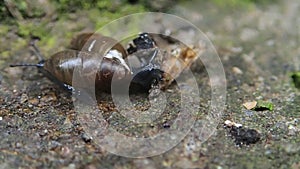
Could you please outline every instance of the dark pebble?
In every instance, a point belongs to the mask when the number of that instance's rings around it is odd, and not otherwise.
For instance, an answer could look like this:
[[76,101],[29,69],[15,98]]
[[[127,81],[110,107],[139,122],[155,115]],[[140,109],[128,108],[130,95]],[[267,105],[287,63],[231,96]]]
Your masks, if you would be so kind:
[[163,126],[165,128],[170,128],[170,124],[168,123],[164,123]]
[[92,137],[86,133],[83,133],[81,136],[81,137],[85,143],[90,143],[92,139]]
[[249,129],[241,127],[236,127],[234,126],[230,128],[229,132],[234,139],[235,139],[235,143],[238,145],[247,144],[245,145],[253,144],[257,143],[260,139],[261,138],[260,133],[259,133],[254,129]]

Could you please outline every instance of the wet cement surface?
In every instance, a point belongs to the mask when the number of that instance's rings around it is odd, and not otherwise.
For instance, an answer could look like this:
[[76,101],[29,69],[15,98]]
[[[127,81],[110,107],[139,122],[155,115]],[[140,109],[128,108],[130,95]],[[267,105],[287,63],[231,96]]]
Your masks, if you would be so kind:
[[[291,0],[271,5],[243,10],[216,8],[208,4],[189,5],[185,4],[178,6],[173,10],[175,14],[187,19],[199,27],[211,40],[218,52],[226,74],[227,90],[226,107],[217,124],[213,124],[216,129],[210,137],[203,143],[203,133],[201,122],[209,112],[211,91],[209,84],[209,78],[203,67],[199,66],[200,61],[196,61],[191,68],[198,83],[200,94],[198,113],[194,115],[197,120],[185,138],[174,148],[158,156],[138,159],[118,156],[110,153],[96,143],[84,129],[73,105],[71,97],[33,68],[8,68],[10,62],[35,62],[36,58],[25,45],[21,50],[16,51],[12,48],[14,55],[1,59],[0,90],[0,136],[0,168],[138,168],[291,168],[296,169],[300,167],[300,121],[300,99],[299,90],[294,87],[290,76],[290,72],[299,71],[300,61],[300,37],[299,2]],[[112,102],[107,99],[109,95],[102,94],[103,99],[98,106],[108,123],[124,134],[130,136],[149,136],[154,135],[160,131],[168,130],[178,112],[180,101],[178,97],[171,92],[169,106],[160,118],[151,124],[135,125],[116,112]],[[260,140],[254,144],[238,146],[223,124],[225,120],[230,120],[259,132],[261,136]],[[242,104],[253,100],[262,100],[272,102],[275,110],[254,111],[245,109]],[[6,36],[7,45],[12,41],[16,41],[20,38],[12,32]],[[149,103],[137,100],[136,104],[142,111]],[[57,46],[63,45],[67,40],[57,41]],[[138,100],[144,96],[137,95],[132,98]],[[43,49],[41,50],[58,51],[59,49]],[[169,91],[176,91],[176,87],[172,86]]]

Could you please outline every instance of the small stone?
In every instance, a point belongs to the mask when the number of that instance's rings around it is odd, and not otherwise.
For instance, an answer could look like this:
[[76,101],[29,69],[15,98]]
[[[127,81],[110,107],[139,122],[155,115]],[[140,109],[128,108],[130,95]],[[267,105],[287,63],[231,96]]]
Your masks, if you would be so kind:
[[28,98],[27,94],[23,93],[21,96],[20,103],[22,103],[22,104],[26,102],[28,99]]
[[224,122],[225,126],[229,127],[233,127],[233,126],[238,128],[244,126],[242,124],[233,122],[229,120],[227,120]]
[[22,147],[22,143],[18,142],[15,144],[16,148],[18,148]]
[[239,53],[243,51],[243,48],[241,47],[233,47],[232,46],[231,51],[235,53]]
[[97,167],[95,165],[91,164],[87,166],[86,165],[86,169],[97,169]]
[[232,69],[233,73],[239,75],[243,74],[243,72],[240,68],[236,67],[233,67]]
[[300,167],[300,162],[296,162],[292,164],[294,165],[291,166],[291,169],[299,169]]
[[67,166],[62,168],[63,169],[76,169],[76,165],[72,163]]
[[38,134],[41,136],[41,137],[47,135],[48,131],[46,128],[45,130],[44,130]]
[[275,81],[279,80],[278,79],[278,77],[273,75],[270,77],[270,80]]
[[286,143],[288,144],[282,145],[284,150],[285,150],[285,152],[291,155],[291,154],[295,154],[300,150],[300,146],[299,148],[298,144],[292,143]]
[[186,158],[180,158],[182,159],[178,160],[173,164],[174,168],[176,167],[177,169],[177,167],[180,168],[194,168],[199,167],[195,165],[190,159]]
[[254,112],[250,110],[245,110],[244,112],[246,116],[252,117],[254,114]]
[[63,157],[67,157],[71,155],[72,153],[70,152],[72,152],[69,147],[65,146],[62,146],[61,149],[60,153]]
[[300,132],[300,130],[298,128],[291,124],[288,126],[288,135],[291,136],[298,135],[296,134]]
[[234,125],[234,123],[232,121],[228,120],[227,120],[223,123],[227,126],[230,127]]
[[253,129],[246,128],[233,126],[234,127],[231,127],[229,132],[230,134],[234,139],[236,144],[240,146],[241,145],[246,144],[246,145],[258,143],[257,142],[260,140],[261,136],[259,132],[257,130]]
[[267,46],[274,46],[275,42],[272,38],[270,41],[269,39],[266,43]]
[[57,98],[54,92],[50,92],[52,93],[49,93],[41,98],[41,102],[47,102],[56,101],[57,99]]
[[259,34],[259,32],[257,30],[249,28],[244,28],[246,29],[243,29],[240,35],[240,39],[243,41],[249,41],[255,39]]
[[53,150],[63,145],[59,142],[57,141],[52,141],[48,143],[48,146],[50,150]]
[[31,98],[33,99],[29,99],[28,102],[32,105],[38,105],[39,101],[39,99],[35,98]]
[[88,143],[91,142],[92,138],[91,136],[86,133],[84,133],[81,135],[81,139],[82,138],[84,142]]
[[163,125],[164,128],[170,128],[172,126],[167,122],[166,121]]
[[247,102],[243,104],[244,107],[249,110],[255,108],[257,104],[257,101],[253,101],[251,102]]
[[62,126],[62,129],[67,130],[72,128],[73,126],[72,122],[71,121],[69,116],[67,116]]

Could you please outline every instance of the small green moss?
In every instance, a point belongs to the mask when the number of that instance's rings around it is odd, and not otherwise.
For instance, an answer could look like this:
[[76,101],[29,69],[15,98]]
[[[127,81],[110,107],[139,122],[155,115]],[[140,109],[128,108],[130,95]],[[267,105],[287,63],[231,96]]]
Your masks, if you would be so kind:
[[2,59],[6,59],[10,56],[10,52],[6,50],[6,51],[1,52],[0,54]]
[[105,9],[109,8],[112,4],[112,2],[110,1],[99,1],[96,3],[96,7],[100,9]]
[[55,45],[57,40],[56,36],[52,36],[52,37],[43,38],[45,39],[45,44],[47,45],[44,45],[48,47],[46,48],[53,48]]
[[28,37],[29,36],[32,29],[32,23],[22,24],[20,23],[18,26],[18,34],[23,37]]
[[213,0],[213,3],[217,5],[218,6],[223,7],[227,9],[228,7],[235,8],[252,8],[254,4],[252,0]]
[[23,46],[27,46],[28,42],[28,40],[27,39],[19,38],[18,37],[17,41],[12,42],[11,47],[12,48],[17,51],[19,51],[17,50],[25,47]]
[[14,13],[13,16],[15,18],[21,20],[23,20],[23,18],[28,18],[41,17],[45,15],[45,11],[38,5],[37,5],[38,3],[30,1],[18,0],[11,0],[7,3],[10,4],[7,6],[11,6],[11,7],[13,10],[13,12],[10,11],[10,13]]
[[300,89],[300,72],[295,72],[291,74],[291,77],[296,88]]
[[40,23],[28,22],[18,22],[18,35],[26,39],[26,38],[30,38],[28,37],[33,36],[42,38],[49,36],[49,28],[47,28],[47,24],[45,21]]
[[6,7],[5,6],[5,2],[4,1],[0,1],[0,19],[2,23],[4,20],[6,21],[11,19],[11,17]]
[[[142,6],[140,5],[133,5],[123,4],[122,6],[118,5],[116,5],[114,10],[101,10],[103,8],[103,4],[100,6],[102,7],[91,9],[88,14],[90,18],[95,24],[95,29],[99,29],[106,24],[110,22],[123,16],[124,16],[135,13],[144,12],[147,10]],[[114,12],[115,10],[119,12]],[[100,10],[98,9],[100,8]],[[110,9],[112,9],[111,7]]]
[[28,9],[28,5],[27,5],[26,1],[21,1],[23,0],[19,1],[21,0],[14,0],[14,3],[18,9],[22,11],[26,11]]
[[9,30],[9,26],[5,25],[0,25],[0,36],[2,37],[7,34]]

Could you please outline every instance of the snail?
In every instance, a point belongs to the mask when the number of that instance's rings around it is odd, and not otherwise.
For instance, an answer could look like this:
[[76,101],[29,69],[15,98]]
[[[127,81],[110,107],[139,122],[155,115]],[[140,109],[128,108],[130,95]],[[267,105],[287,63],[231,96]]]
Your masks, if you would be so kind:
[[[110,92],[111,88],[111,84],[113,76],[117,79],[117,83],[122,84],[123,81],[131,79],[130,88],[136,91],[148,92],[153,85],[158,85],[162,88],[168,87],[172,82],[184,69],[189,67],[193,61],[197,58],[197,54],[192,48],[180,46],[178,41],[174,40],[175,47],[166,50],[162,49],[155,39],[160,41],[165,39],[156,34],[142,33],[130,43],[128,48],[126,49],[115,39],[95,33],[82,33],[75,37],[71,42],[70,49],[58,52],[52,55],[49,59],[45,60],[36,45],[32,41],[31,46],[33,47],[35,55],[39,56],[39,62],[36,64],[30,64],[26,63],[9,65],[12,67],[23,66],[34,66],[48,78],[67,90],[77,90],[73,88],[72,81],[74,70],[80,66],[84,79],[94,81],[96,90],[101,91]],[[95,74],[90,72],[96,71]]]

